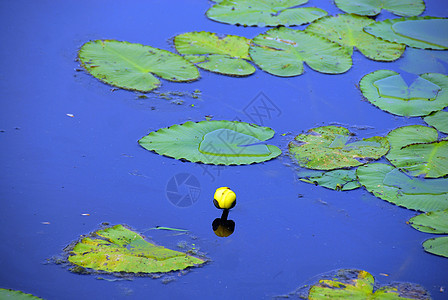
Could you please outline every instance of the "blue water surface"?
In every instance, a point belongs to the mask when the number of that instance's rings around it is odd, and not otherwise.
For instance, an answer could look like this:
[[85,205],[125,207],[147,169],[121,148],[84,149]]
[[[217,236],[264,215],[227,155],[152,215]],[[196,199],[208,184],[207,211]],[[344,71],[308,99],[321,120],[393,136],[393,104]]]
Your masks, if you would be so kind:
[[[0,1],[2,47],[0,51],[1,129],[0,226],[2,240],[0,244],[0,287],[21,290],[46,299],[266,299],[292,291],[319,274],[341,268],[355,268],[369,271],[381,285],[397,280],[418,283],[429,290],[434,299],[446,299],[448,286],[448,259],[425,253],[420,243],[433,235],[418,232],[405,223],[416,213],[376,198],[363,189],[346,192],[338,192],[297,181],[295,167],[286,155],[265,163],[243,166],[219,167],[183,162],[148,152],[138,145],[137,140],[151,131],[192,120],[199,121],[212,114],[215,120],[240,120],[270,127],[278,133],[270,142],[285,150],[289,141],[297,134],[317,126],[341,123],[362,137],[386,134],[396,127],[413,124],[424,124],[421,118],[397,117],[380,110],[364,100],[356,86],[363,75],[384,68],[401,71],[400,61],[389,63],[370,61],[358,52],[354,52],[352,69],[343,75],[322,75],[306,67],[305,75],[291,78],[278,78],[260,70],[246,78],[234,78],[201,71],[201,79],[191,83],[172,83],[162,80],[161,92],[178,91],[190,93],[197,89],[201,91],[200,99],[183,96],[180,106],[150,93],[148,99],[138,98],[138,93],[113,88],[78,70],[77,51],[84,42],[96,39],[113,39],[139,43],[174,51],[171,38],[180,33],[202,30],[251,38],[267,29],[226,25],[208,20],[203,13],[213,4],[204,0],[136,1],[104,0],[29,1]],[[81,275],[70,272],[66,266],[51,263],[51,258],[63,253],[63,248],[83,235],[98,229],[102,222],[126,224],[162,245],[176,249],[179,241],[206,253],[211,262],[184,275],[175,272],[170,283],[146,277],[111,282],[99,279],[97,275]],[[213,192],[219,186],[230,186],[236,193],[239,201],[229,215],[236,223],[235,233],[227,238],[216,237],[210,223],[221,214],[212,204]],[[174,205],[167,196],[167,184],[180,172],[196,177],[198,183],[190,205]],[[427,0],[425,15],[448,17],[448,6],[444,0]],[[334,15],[342,12],[329,0],[312,0],[306,5],[320,7]],[[156,225],[188,229],[191,234],[173,236],[173,232],[146,230]],[[396,17],[384,11],[376,20]],[[192,190],[182,185],[178,192],[185,195]],[[405,77],[412,81],[415,75],[408,73]],[[251,114],[257,106],[260,114]]]

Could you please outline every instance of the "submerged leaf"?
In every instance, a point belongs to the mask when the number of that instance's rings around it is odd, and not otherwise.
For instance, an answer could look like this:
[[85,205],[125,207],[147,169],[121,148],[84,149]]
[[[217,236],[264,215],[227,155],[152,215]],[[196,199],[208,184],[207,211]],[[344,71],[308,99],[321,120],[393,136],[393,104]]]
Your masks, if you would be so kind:
[[70,254],[68,260],[72,263],[79,266],[96,270],[110,272],[145,273],[152,273],[167,272],[184,269],[188,267],[196,266],[204,263],[204,260],[176,251],[152,244],[144,240],[142,236],[126,228],[121,224],[94,232],[98,238],[86,237],[76,244]]
[[324,172],[316,171],[311,172],[307,171],[302,171],[297,174],[301,181],[318,185],[331,189],[335,190],[339,190],[343,191],[352,190],[360,187],[359,183],[356,176],[356,170],[354,169],[352,170],[336,170]]
[[282,25],[289,26],[306,24],[326,15],[328,13],[321,9],[312,7],[300,8],[295,7],[308,2],[308,0],[224,0],[214,5],[208,10],[206,14],[208,18],[218,22],[237,25],[265,27],[266,26],[275,26]]
[[174,43],[177,51],[185,57],[189,61],[206,70],[222,74],[240,76],[246,76],[255,72],[255,68],[245,60],[250,60],[249,51],[250,40],[244,37],[232,35],[228,35],[224,37],[218,37],[215,33],[207,32],[190,32],[178,35],[174,39]]
[[397,15],[402,16],[417,16],[421,14],[425,9],[425,4],[423,0],[359,0],[355,1],[351,0],[335,0],[335,4],[339,7],[338,8],[348,13],[353,13],[359,15],[375,16],[380,13],[382,9],[387,10]]
[[359,86],[364,96],[374,105],[383,110],[396,115],[405,116],[424,116],[448,106],[448,76],[436,73],[428,73],[420,75],[409,87],[399,73],[389,70],[378,70],[364,76],[361,80]]
[[153,151],[159,154],[179,159],[184,159],[193,162],[201,162],[206,164],[225,165],[236,165],[256,163],[266,161],[274,158],[281,154],[281,150],[275,146],[261,143],[273,137],[274,131],[267,127],[263,127],[242,122],[222,120],[224,121],[203,121],[195,123],[190,121],[180,125],[176,125],[153,132],[139,140],[139,144],[146,149]]
[[363,29],[368,33],[387,41],[403,44],[415,48],[428,49],[443,50],[448,49],[448,35],[446,34],[448,31],[448,18],[431,17],[427,16],[425,17],[417,17],[393,19],[389,19],[379,22],[373,23]]
[[368,17],[359,16],[351,14],[340,14],[340,15],[324,17],[310,24],[305,30],[305,32],[309,32],[323,37],[341,45],[347,49],[351,56],[354,47],[369,59],[380,61],[394,61],[401,57],[406,47],[402,45],[381,40],[364,32],[362,28],[376,22]]
[[443,210],[448,208],[448,179],[444,178],[434,179],[425,179],[413,178],[408,176],[392,166],[380,163],[373,163],[358,167],[357,172],[358,180],[366,189],[377,197],[403,207],[414,210],[428,212],[428,211]]
[[409,220],[409,224],[413,227],[418,230],[426,233],[441,234],[448,234],[448,209],[440,211],[433,211],[419,215],[414,217]]
[[448,257],[448,236],[444,236],[444,237],[433,238],[426,240],[423,244],[424,250],[430,253],[441,256],[446,257]]
[[0,299],[22,300],[34,300],[43,299],[30,294],[29,294],[19,291],[8,289],[6,289],[0,288]]
[[404,56],[399,61],[400,69],[409,73],[418,75],[424,73],[446,73],[446,68],[442,62],[448,63],[448,52],[444,51],[434,50],[428,50],[409,48],[406,51]]
[[357,166],[379,158],[387,153],[389,149],[389,144],[386,138],[377,136],[348,143],[350,139],[350,133],[348,129],[342,127],[332,126],[325,126],[312,129],[305,134],[300,134],[288,145],[290,154],[298,161],[299,165],[310,169],[329,170]]
[[429,295],[421,286],[412,284],[401,284],[397,283],[390,286],[384,286],[374,291],[374,285],[375,281],[373,276],[366,271],[360,270],[343,269],[338,271],[337,277],[332,280],[325,279],[321,280],[310,288],[308,298],[317,300],[324,299],[398,299],[413,299],[417,295],[419,299],[430,299]]
[[448,134],[448,112],[444,111],[440,111],[433,113],[430,115],[425,117],[424,120],[428,125],[435,127],[438,131]]
[[350,69],[352,64],[351,56],[344,48],[321,37],[302,31],[282,27],[272,29],[263,34],[256,36],[253,40],[253,44],[250,49],[250,55],[255,63],[263,70],[273,75],[285,77],[301,75],[304,71],[303,63],[305,63],[311,68],[319,72],[331,74],[338,74],[343,73]]
[[161,83],[153,74],[170,81],[181,82],[191,81],[199,78],[199,72],[195,66],[180,56],[168,51],[138,44],[111,40],[96,40],[85,43],[81,48],[79,52],[79,59],[83,67],[93,76],[102,81],[111,85],[126,89],[147,92],[157,88]]
[[391,148],[386,157],[394,166],[403,170],[414,176],[418,176],[423,175],[427,178],[437,178],[448,174],[448,141],[437,141],[438,135],[437,131],[430,127],[415,125],[398,128],[392,131],[386,136],[389,142]]

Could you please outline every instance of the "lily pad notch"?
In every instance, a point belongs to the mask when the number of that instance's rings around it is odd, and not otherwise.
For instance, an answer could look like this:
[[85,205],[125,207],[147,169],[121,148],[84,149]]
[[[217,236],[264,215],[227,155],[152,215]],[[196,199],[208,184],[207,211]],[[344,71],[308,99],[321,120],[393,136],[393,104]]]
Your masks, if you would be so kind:
[[193,81],[199,78],[199,71],[193,64],[182,57],[169,51],[156,48],[140,44],[113,40],[96,40],[85,43],[78,52],[78,58],[83,68],[94,77],[110,85],[129,90],[133,90],[143,92],[148,92],[160,86],[160,81],[155,75],[166,80],[176,82],[188,82]]
[[142,236],[123,225],[114,225],[97,231],[88,236],[81,239],[69,252],[68,261],[74,265],[87,269],[112,273],[122,272],[135,274],[140,273],[144,274],[159,273],[164,273],[184,269],[201,265],[205,263],[205,259],[192,256],[182,252],[172,250],[147,242]]

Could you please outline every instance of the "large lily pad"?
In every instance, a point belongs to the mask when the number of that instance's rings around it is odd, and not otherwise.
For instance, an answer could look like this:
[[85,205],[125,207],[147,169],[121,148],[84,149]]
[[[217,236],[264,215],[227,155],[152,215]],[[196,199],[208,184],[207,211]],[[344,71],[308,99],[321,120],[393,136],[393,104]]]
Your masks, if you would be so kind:
[[348,143],[351,138],[349,130],[343,127],[331,126],[325,126],[312,129],[305,134],[300,134],[294,138],[296,139],[289,143],[289,152],[296,159],[300,166],[311,169],[328,170],[358,166],[370,161],[378,159],[387,153],[389,149],[389,144],[386,138],[377,136]]
[[409,177],[404,173],[390,165],[379,163],[373,163],[358,167],[357,172],[358,179],[361,185],[365,186],[367,190],[379,198],[409,209],[426,212],[440,210],[448,209],[448,179],[444,178],[434,179],[424,179]]
[[43,299],[30,294],[29,294],[19,291],[8,289],[4,289],[0,288],[0,299],[20,300],[34,300]]
[[359,16],[351,14],[340,14],[340,15],[324,17],[314,22],[307,27],[305,31],[324,37],[343,46],[352,54],[354,47],[369,59],[380,61],[394,61],[401,57],[405,49],[405,46],[399,44],[381,40],[364,32],[362,28],[376,22],[368,17]]
[[353,13],[359,15],[374,16],[380,13],[382,9],[387,10],[397,15],[402,16],[417,16],[421,14],[425,9],[425,4],[423,0],[359,0],[355,1],[351,0],[335,0],[335,4],[339,7],[338,8],[348,13]]
[[306,170],[298,172],[298,176],[300,181],[306,182],[325,187],[330,189],[343,191],[352,190],[360,187],[359,183],[356,176],[356,170],[342,170],[338,170],[326,171],[328,172]]
[[448,141],[437,141],[438,135],[436,130],[429,127],[416,125],[401,127],[391,131],[387,136],[389,142],[391,147],[389,153],[385,156],[393,165],[407,172],[413,176],[423,176],[427,178],[436,178],[444,176],[448,174]]
[[428,125],[435,127],[438,131],[448,134],[448,112],[444,111],[439,111],[425,117],[424,120]]
[[250,40],[244,37],[231,35],[223,37],[218,37],[215,33],[207,32],[190,32],[178,35],[174,39],[174,43],[177,51],[185,57],[185,58],[199,67],[210,71],[222,74],[238,76],[246,76],[255,72],[255,68],[245,60],[250,60],[249,51]]
[[300,8],[296,7],[309,1],[307,0],[224,0],[212,6],[206,13],[207,17],[215,21],[229,24],[249,26],[257,26],[261,27],[282,25],[289,26],[306,24],[326,15],[328,13],[321,9],[312,7]]
[[179,82],[185,82],[194,80],[199,77],[199,71],[194,65],[180,56],[165,50],[155,48],[139,44],[112,40],[96,40],[85,43],[81,48],[79,52],[79,59],[83,67],[93,76],[102,81],[111,85],[126,89],[147,92],[157,88],[161,83],[153,74],[170,81]]
[[448,257],[448,236],[444,236],[444,237],[433,238],[426,240],[423,244],[424,249],[428,252],[437,255],[445,257]]
[[426,233],[441,234],[448,234],[448,210],[444,210],[440,211],[433,211],[419,215],[414,217],[409,220],[409,224],[413,227],[418,230]]
[[427,16],[425,17],[417,17],[393,19],[389,19],[379,22],[373,23],[365,27],[364,30],[368,33],[387,41],[399,43],[415,48],[428,49],[443,50],[448,49],[448,35],[445,33],[448,32],[448,18],[431,17]]
[[371,274],[366,271],[360,270],[339,270],[339,276],[332,280],[323,279],[311,287],[309,291],[308,299],[392,299],[430,299],[429,295],[424,289],[419,286],[410,284],[390,286],[384,286],[378,289],[374,290],[375,279]]
[[152,244],[146,241],[137,233],[126,228],[122,225],[118,225],[101,230],[95,232],[95,237],[86,237],[76,244],[70,254],[68,260],[72,263],[79,266],[100,271],[113,272],[142,273],[154,273],[167,272],[184,269],[188,267],[196,266],[205,263],[203,259],[198,258],[176,251]]
[[420,75],[409,87],[398,73],[390,70],[378,70],[364,76],[361,80],[359,86],[364,96],[374,105],[383,110],[396,115],[405,116],[424,116],[448,106],[448,76],[436,73],[428,73]]
[[281,154],[281,150],[277,146],[263,144],[262,142],[272,138],[275,132],[272,129],[242,122],[224,121],[215,121],[187,122],[181,125],[176,125],[153,132],[139,140],[139,144],[146,149],[153,151],[159,154],[179,159],[184,159],[193,162],[201,162],[206,164],[225,165],[238,165],[256,163],[266,161],[274,158]]
[[319,36],[302,31],[281,27],[272,29],[263,34],[256,36],[253,40],[253,44],[250,49],[250,55],[255,63],[263,70],[273,75],[287,77],[301,75],[304,71],[303,63],[305,63],[314,70],[322,73],[335,74],[343,73],[350,69],[352,64],[351,56],[346,49]]

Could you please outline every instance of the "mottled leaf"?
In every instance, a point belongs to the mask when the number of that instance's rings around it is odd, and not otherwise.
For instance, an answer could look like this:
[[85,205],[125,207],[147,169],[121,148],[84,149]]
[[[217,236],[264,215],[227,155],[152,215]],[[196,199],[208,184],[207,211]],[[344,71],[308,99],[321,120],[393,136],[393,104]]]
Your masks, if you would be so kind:
[[335,0],[335,4],[339,7],[338,8],[348,13],[353,13],[359,15],[374,16],[380,13],[382,9],[387,10],[397,15],[402,16],[417,16],[421,14],[425,9],[425,4],[423,0],[355,0],[357,1],[349,0]]
[[440,111],[433,113],[430,115],[425,117],[424,120],[428,125],[432,126],[437,129],[437,130],[446,134],[448,134],[448,112],[444,111]]

